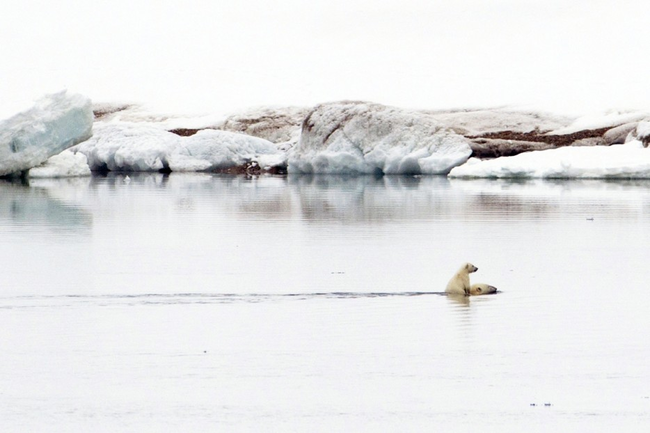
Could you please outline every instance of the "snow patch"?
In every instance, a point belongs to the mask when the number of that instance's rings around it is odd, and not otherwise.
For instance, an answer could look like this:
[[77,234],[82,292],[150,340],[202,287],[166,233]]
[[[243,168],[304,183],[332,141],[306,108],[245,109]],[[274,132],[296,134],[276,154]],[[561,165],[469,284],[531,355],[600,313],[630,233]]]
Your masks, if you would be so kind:
[[197,129],[214,128],[224,122],[225,115],[218,113],[202,113],[198,114],[170,113],[160,112],[146,106],[130,103],[94,103],[93,110],[97,113],[99,122],[106,123],[146,125],[166,130],[183,129]]
[[632,111],[626,112],[611,111],[603,113],[595,113],[581,116],[576,119],[570,124],[564,127],[555,129],[548,134],[558,135],[569,134],[584,130],[593,130],[614,127],[633,122],[637,122],[650,116],[650,113],[642,111]]
[[587,147],[568,147],[523,153],[509,157],[503,157],[490,160],[479,160],[473,157],[465,164],[451,170],[449,177],[472,178],[626,178],[650,178],[650,149],[644,149],[640,141],[633,141],[623,145]]

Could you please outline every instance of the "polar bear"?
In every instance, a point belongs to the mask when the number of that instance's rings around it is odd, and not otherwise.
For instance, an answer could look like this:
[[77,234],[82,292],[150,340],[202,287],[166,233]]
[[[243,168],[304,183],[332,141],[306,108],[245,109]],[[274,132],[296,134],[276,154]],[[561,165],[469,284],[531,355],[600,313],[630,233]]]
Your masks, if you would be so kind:
[[470,295],[479,295],[492,294],[497,292],[498,291],[496,287],[486,284],[482,283],[478,283],[476,284],[472,284],[470,288]]
[[448,283],[445,292],[449,294],[469,296],[471,288],[470,283],[469,274],[477,271],[479,269],[471,263],[465,263],[456,273],[451,279]]

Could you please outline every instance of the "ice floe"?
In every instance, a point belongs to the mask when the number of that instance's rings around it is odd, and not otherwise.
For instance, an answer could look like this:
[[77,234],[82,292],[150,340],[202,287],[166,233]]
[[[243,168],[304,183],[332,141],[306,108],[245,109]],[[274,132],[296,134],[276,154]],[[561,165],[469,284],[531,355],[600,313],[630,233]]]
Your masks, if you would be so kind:
[[466,161],[472,152],[466,138],[455,133],[426,113],[404,110],[372,103],[358,102],[338,102],[318,105],[308,114],[303,123],[299,143],[290,151],[288,173],[363,174],[445,174],[453,167]]
[[0,121],[0,175],[6,175],[26,170],[39,165],[51,157],[74,145],[87,139],[91,136],[93,124],[93,117],[91,101],[87,98],[78,94],[70,94],[65,91],[47,95],[37,101],[33,107],[4,120]]

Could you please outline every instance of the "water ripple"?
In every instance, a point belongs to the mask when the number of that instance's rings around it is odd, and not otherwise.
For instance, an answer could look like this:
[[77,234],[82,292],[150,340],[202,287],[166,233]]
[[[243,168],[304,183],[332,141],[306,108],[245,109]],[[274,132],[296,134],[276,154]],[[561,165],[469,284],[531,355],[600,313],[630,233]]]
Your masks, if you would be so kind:
[[444,292],[409,291],[399,292],[342,292],[283,293],[278,294],[268,293],[187,293],[165,294],[131,294],[75,295],[43,296],[24,296],[0,298],[0,309],[28,308],[60,306],[71,306],[77,304],[93,304],[102,306],[115,305],[143,305],[210,304],[252,303],[275,302],[293,300],[307,301],[321,299],[361,299],[410,297],[435,295],[436,296],[447,296]]

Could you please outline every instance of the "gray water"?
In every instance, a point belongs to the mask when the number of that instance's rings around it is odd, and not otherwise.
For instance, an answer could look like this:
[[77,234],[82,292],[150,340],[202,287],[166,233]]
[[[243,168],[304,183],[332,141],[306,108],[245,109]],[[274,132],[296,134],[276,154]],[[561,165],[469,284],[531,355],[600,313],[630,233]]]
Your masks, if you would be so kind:
[[[649,265],[650,183],[590,181],[462,181],[436,177],[265,177],[254,179],[205,175],[136,175],[67,180],[39,180],[27,185],[0,182],[0,328],[0,416],[3,431],[60,432],[279,431],[514,431],[646,431],[650,425]],[[441,295],[448,279],[467,260],[479,267],[471,281],[496,285],[500,294],[460,300]]]

